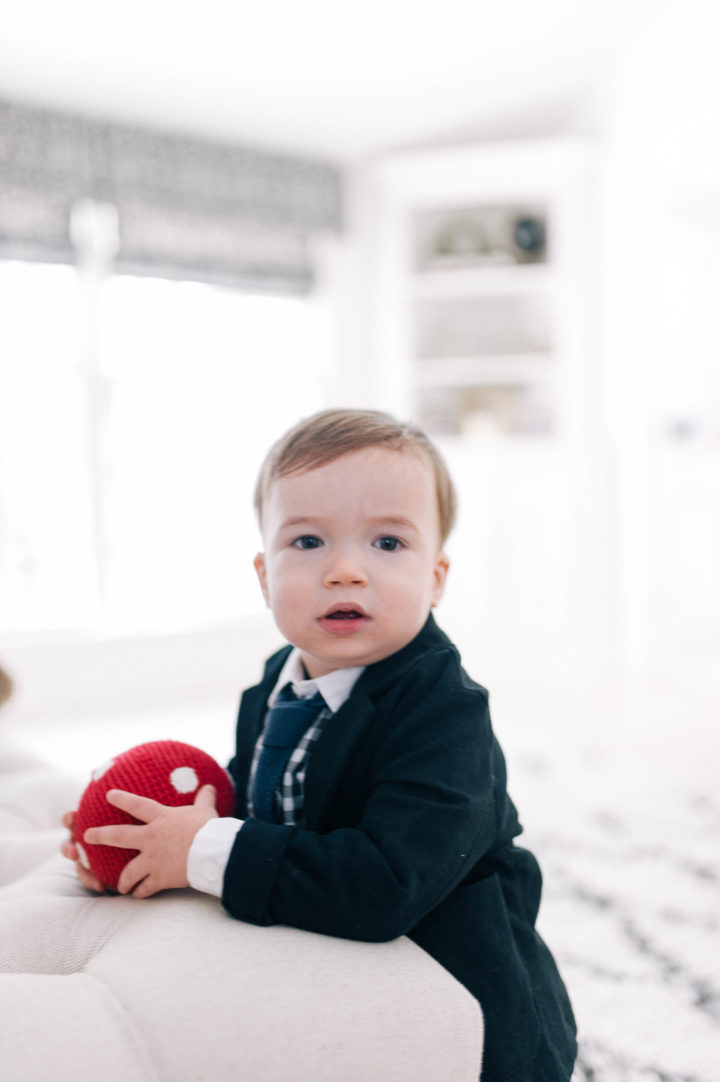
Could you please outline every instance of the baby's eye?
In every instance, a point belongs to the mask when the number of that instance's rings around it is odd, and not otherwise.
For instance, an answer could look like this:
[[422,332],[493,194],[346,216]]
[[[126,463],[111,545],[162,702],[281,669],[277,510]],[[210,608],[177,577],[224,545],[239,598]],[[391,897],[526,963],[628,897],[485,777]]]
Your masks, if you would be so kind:
[[383,551],[393,552],[405,546],[403,543],[398,537],[388,535],[377,538],[372,544]]
[[292,541],[292,546],[304,550],[311,550],[322,546],[322,542],[321,539],[314,535],[303,535]]

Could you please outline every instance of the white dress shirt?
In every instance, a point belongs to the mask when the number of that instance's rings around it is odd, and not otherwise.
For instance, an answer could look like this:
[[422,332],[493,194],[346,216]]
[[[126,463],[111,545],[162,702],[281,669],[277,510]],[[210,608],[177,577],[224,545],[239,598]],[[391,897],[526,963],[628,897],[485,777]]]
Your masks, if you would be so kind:
[[[220,897],[222,893],[224,874],[237,833],[242,828],[244,820],[229,818],[212,818],[196,834],[188,854],[187,865],[187,875],[190,885],[195,889]],[[268,699],[268,709],[272,706],[281,689],[289,682],[298,698],[311,698],[318,690],[333,715],[347,699],[364,667],[342,668],[315,679],[307,679],[298,649],[293,649],[286,660],[278,679]]]

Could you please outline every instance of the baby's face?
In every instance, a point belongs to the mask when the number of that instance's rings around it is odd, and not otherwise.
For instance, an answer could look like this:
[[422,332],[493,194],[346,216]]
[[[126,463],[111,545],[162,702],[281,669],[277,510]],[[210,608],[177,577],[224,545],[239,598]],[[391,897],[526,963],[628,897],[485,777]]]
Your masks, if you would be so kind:
[[265,598],[284,637],[299,649],[308,673],[314,678],[339,668],[367,665],[391,655],[411,641],[424,625],[431,607],[441,599],[449,561],[439,549],[439,530],[434,478],[430,465],[415,454],[372,448],[347,454],[324,466],[274,481],[264,503],[262,527],[265,550],[254,562]]

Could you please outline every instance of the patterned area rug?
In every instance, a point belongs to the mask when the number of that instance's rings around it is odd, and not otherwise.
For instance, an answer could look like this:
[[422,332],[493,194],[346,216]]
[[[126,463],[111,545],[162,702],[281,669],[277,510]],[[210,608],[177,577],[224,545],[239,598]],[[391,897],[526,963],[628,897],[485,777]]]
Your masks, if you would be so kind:
[[[580,1052],[573,1082],[718,1082],[720,1078],[720,800],[705,758],[720,744],[716,733],[699,725],[689,738],[695,748],[680,755],[679,729],[688,707],[655,717],[652,696],[635,696],[617,709],[612,726],[599,721],[606,715],[599,702],[563,706],[552,720],[541,717],[555,696],[546,697],[544,711],[527,713],[528,697],[506,689],[500,695],[501,709],[493,711],[509,763],[510,788],[526,827],[525,842],[541,860],[545,883],[540,928],[558,961],[571,995],[579,1027]],[[673,756],[672,732],[679,752]],[[530,728],[529,715],[539,723]]]

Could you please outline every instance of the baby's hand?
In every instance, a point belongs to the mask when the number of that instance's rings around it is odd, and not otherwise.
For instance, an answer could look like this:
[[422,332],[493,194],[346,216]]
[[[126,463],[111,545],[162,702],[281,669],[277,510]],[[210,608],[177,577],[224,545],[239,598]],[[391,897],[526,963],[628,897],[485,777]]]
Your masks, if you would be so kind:
[[195,834],[209,819],[217,817],[215,788],[208,784],[200,788],[192,805],[166,806],[151,799],[119,790],[109,790],[106,795],[107,801],[140,821],[140,825],[122,824],[87,828],[83,840],[91,844],[101,844],[137,850],[137,855],[125,866],[118,881],[118,891],[122,894],[132,893],[135,898],[146,898],[162,890],[188,886],[187,871],[187,858]]
[[107,888],[81,863],[79,853],[74,838],[74,828],[76,812],[73,810],[65,814],[62,818],[62,824],[69,830],[69,838],[62,842],[60,848],[62,854],[75,863],[77,876],[83,886],[90,890],[100,893],[107,893]]

